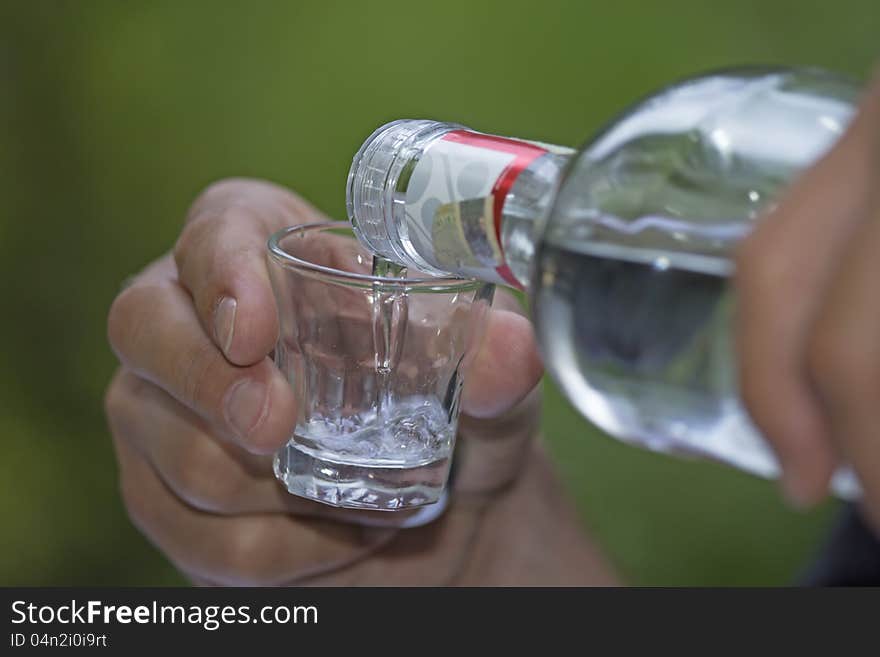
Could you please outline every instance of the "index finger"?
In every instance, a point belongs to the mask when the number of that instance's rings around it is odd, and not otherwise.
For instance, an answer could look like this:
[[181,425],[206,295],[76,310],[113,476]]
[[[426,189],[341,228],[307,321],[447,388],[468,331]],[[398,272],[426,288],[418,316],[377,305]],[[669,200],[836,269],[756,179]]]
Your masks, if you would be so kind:
[[255,364],[272,351],[278,335],[278,319],[265,261],[266,241],[273,232],[291,225],[327,220],[324,215],[290,191],[271,183],[244,179],[229,179],[211,185],[195,202],[174,251],[180,282],[191,294],[201,325],[230,362],[242,366]]
[[813,504],[824,495],[836,461],[823,411],[809,380],[805,360],[810,327],[842,254],[859,222],[864,191],[869,188],[869,165],[864,144],[872,129],[865,119],[867,107],[880,101],[880,95],[869,96],[847,132],[826,156],[795,183],[777,209],[761,221],[737,253],[736,287],[738,295],[736,336],[741,393],[751,416],[778,455],[783,471],[782,484],[787,497],[798,506]]

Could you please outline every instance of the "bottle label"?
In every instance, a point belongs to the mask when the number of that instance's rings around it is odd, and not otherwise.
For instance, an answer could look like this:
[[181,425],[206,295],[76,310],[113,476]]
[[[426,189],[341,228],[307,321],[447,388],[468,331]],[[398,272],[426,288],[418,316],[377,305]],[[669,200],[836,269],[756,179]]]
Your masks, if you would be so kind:
[[486,267],[495,268],[503,261],[503,253],[495,231],[493,220],[493,196],[487,196],[442,204],[436,211],[431,228],[435,258],[445,268],[457,268],[461,266],[472,268]]
[[519,174],[537,158],[549,151],[544,145],[483,134],[465,130],[453,130],[429,146],[412,170],[406,189],[406,207],[410,239],[421,247],[422,252],[433,252],[438,267],[502,284],[522,287],[505,262],[501,237],[502,212],[505,199]]

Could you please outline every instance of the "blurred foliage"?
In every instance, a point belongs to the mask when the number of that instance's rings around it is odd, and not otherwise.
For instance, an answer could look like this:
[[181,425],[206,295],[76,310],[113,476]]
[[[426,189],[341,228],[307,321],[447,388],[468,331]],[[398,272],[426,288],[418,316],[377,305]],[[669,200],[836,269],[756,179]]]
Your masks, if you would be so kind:
[[[0,527],[0,584],[167,584],[181,581],[164,559],[130,526],[119,501],[114,457],[102,410],[102,394],[115,366],[105,338],[105,312],[123,280],[173,244],[190,199],[208,182],[229,175],[260,176],[291,186],[330,214],[343,218],[343,184],[352,153],[377,125],[399,117],[427,117],[461,122],[477,129],[575,145],[632,100],[669,80],[706,69],[744,63],[816,64],[864,77],[877,56],[878,1],[745,0],[712,3],[705,0],[540,2],[449,0],[442,3],[388,2],[0,1],[0,8],[0,247],[3,287],[0,364]],[[711,464],[675,461],[622,446],[587,426],[549,386],[545,425],[549,443],[590,527],[629,581],[639,584],[766,584],[790,582],[812,553],[834,505],[809,514],[793,514],[780,503],[772,485]]]

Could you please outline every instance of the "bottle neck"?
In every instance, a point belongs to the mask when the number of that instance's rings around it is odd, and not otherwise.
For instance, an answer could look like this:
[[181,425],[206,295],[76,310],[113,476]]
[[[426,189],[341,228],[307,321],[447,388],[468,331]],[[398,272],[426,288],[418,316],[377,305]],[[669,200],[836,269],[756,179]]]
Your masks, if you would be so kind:
[[359,240],[373,253],[415,269],[442,275],[457,275],[522,288],[526,288],[539,225],[548,209],[562,170],[573,151],[559,147],[477,133],[454,124],[404,120],[385,125],[370,136],[355,156],[348,178],[347,195],[348,214]]
[[530,287],[533,260],[544,222],[552,204],[564,169],[571,155],[567,153],[545,152],[531,163],[515,177],[509,189],[504,190],[498,229],[504,259],[508,272],[516,281],[513,286],[522,289]]

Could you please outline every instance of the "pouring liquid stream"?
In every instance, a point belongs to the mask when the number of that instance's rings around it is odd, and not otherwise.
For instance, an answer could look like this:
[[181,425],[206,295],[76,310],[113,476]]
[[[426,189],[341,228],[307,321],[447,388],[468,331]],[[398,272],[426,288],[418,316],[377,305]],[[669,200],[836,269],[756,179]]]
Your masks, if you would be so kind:
[[[275,457],[273,464],[276,477],[283,482],[289,492],[335,506],[387,510],[421,506],[439,501],[444,489],[456,427],[435,395],[411,389],[419,382],[402,384],[399,370],[406,340],[409,301],[406,284],[406,268],[381,258],[373,258],[372,275],[379,278],[370,284],[367,309],[371,326],[373,358],[372,368],[365,363],[355,380],[360,387],[356,413],[330,404],[328,410],[312,413],[306,422],[298,424],[295,437]],[[361,374],[372,369],[373,376]],[[368,358],[370,345],[363,355]]]
[[[377,379],[375,405],[378,419],[383,427],[388,425],[394,405],[392,385],[393,373],[400,360],[408,319],[407,293],[403,283],[374,282],[373,287],[372,328],[375,351],[375,364]],[[372,275],[376,277],[406,279],[407,268],[380,256],[374,256],[372,263]]]

